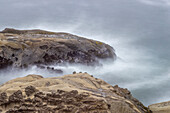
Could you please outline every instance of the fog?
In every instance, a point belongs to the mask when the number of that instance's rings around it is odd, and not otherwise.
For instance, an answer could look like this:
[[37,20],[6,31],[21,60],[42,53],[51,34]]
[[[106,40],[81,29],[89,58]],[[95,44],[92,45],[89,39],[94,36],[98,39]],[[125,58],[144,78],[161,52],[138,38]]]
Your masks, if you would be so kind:
[[[115,62],[108,60],[100,61],[104,66],[96,67],[89,67],[81,65],[54,66],[57,68],[64,70],[64,74],[69,74],[75,71],[80,72],[86,72],[104,80],[113,85],[118,84],[120,87],[127,88],[131,91],[134,96],[146,105],[164,101],[170,101],[170,89],[169,91],[170,83],[170,54],[169,50],[170,46],[170,8],[170,4],[169,0],[97,0],[48,0],[50,1],[42,0],[31,0],[27,1],[19,0],[0,0],[0,30],[9,27],[20,29],[40,29],[49,30],[57,32],[67,32],[93,39],[99,40],[111,45],[116,51],[118,58]],[[18,70],[14,69],[4,70],[0,72],[0,84],[13,78],[24,76],[31,74],[39,74],[45,77],[58,76],[63,75],[48,72],[45,70],[38,69],[34,66],[29,69]]]

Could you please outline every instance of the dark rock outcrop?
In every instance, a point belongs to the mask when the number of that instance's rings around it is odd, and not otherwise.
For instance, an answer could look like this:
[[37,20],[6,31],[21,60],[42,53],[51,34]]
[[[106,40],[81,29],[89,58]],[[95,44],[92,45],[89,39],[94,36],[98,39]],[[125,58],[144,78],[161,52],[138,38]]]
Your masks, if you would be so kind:
[[25,88],[25,93],[28,97],[29,96],[36,92],[37,91],[35,87],[31,86],[29,86]]
[[66,75],[61,77],[45,78],[38,75],[30,75],[22,78],[18,78],[10,81],[0,86],[0,107],[1,111],[8,113],[38,113],[36,112],[43,113],[151,113],[142,103],[140,103],[137,99],[133,98],[130,92],[126,89],[121,88],[117,86],[112,86],[107,83],[103,80],[97,79],[86,73],[77,73],[79,74]]
[[67,33],[57,33],[40,30],[19,30],[6,28],[6,29],[1,32],[0,33],[0,69],[9,65],[13,65],[15,67],[26,67],[30,65],[36,65],[60,63],[66,62],[73,63],[79,63],[91,65],[98,63],[98,59],[110,58],[115,59],[116,55],[113,48],[110,46],[104,43],[97,41],[88,39]]

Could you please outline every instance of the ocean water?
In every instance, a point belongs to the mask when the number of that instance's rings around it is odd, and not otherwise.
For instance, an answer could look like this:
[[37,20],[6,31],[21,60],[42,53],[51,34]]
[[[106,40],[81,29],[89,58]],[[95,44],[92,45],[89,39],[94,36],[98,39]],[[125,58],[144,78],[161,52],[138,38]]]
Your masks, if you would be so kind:
[[[170,47],[170,8],[170,4],[169,0],[93,0],[74,0],[70,1],[66,0],[52,0],[48,1],[44,0],[28,0],[30,1],[15,0],[11,1],[7,0],[1,0],[0,3],[1,16],[0,21],[0,30],[9,27],[20,29],[41,29],[59,32],[68,32],[77,35],[104,42],[112,46],[116,51],[118,57],[116,61],[109,60],[102,60],[101,62],[104,66],[94,67],[79,65],[72,65],[68,64],[64,66],[62,65],[59,66],[55,65],[54,67],[64,70],[64,74],[69,74],[74,71],[79,72],[87,72],[95,77],[102,79],[113,85],[118,84],[120,87],[127,88],[131,91],[133,96],[140,100],[145,106],[155,103],[170,100],[170,53],[169,49]],[[45,77],[60,76],[61,74],[50,73],[45,70],[38,69],[34,66],[28,69],[18,70],[14,69],[0,70],[0,83],[3,83],[11,79],[28,75],[29,74],[39,74]]]

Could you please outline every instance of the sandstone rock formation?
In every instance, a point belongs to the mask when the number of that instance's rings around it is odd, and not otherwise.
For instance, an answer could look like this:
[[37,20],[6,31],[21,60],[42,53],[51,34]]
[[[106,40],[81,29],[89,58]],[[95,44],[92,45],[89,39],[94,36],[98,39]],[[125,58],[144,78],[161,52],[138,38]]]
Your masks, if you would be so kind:
[[40,30],[19,30],[6,28],[6,29],[1,32],[0,33],[0,68],[3,68],[7,66],[12,65],[15,67],[26,67],[30,65],[34,65],[47,64],[64,62],[89,64],[91,65],[98,62],[98,59],[108,58],[112,58],[115,59],[116,55],[113,48],[110,46],[104,43],[97,41],[88,39],[74,35],[67,33],[59,33],[51,32]]
[[131,93],[126,89],[120,88],[117,86],[112,86],[100,79],[95,78],[87,73],[75,73],[71,75],[60,76],[62,77],[44,78],[39,75],[29,75],[25,77],[19,78],[9,81],[4,84],[0,86],[0,108],[2,112],[11,113],[69,113],[149,113],[148,109],[141,103],[136,99],[132,97]]
[[149,108],[152,112],[153,113],[170,113],[170,101],[166,102],[165,102],[154,104],[149,106]]

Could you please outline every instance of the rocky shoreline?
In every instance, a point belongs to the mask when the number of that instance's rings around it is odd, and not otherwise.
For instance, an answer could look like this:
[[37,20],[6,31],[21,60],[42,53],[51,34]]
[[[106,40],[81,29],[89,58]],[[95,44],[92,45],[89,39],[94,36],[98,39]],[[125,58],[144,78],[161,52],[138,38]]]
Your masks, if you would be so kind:
[[101,79],[95,78],[93,76],[86,73],[74,73],[74,74],[62,76],[61,77],[45,78],[39,75],[29,75],[25,77],[19,78],[9,81],[4,84],[0,86],[0,108],[2,112],[11,113],[17,112],[37,113],[35,112],[50,113],[148,113],[150,112],[147,107],[146,107],[140,102],[132,96],[130,92],[126,89],[121,88],[117,86],[112,86],[107,83]]
[[23,77],[14,79],[7,82],[1,85],[0,86],[0,112],[3,113],[61,113],[170,113],[170,101],[166,102],[149,105],[149,107],[145,107],[142,103],[132,96],[130,91],[126,90],[128,89],[120,88],[118,85],[112,86],[101,79],[95,78],[91,75],[87,73],[78,73],[74,72],[73,74],[61,76],[59,77],[44,78],[40,75],[30,75]]
[[[150,105],[149,107],[145,107],[141,102],[134,98],[131,94],[131,92],[126,89],[121,88],[117,86],[112,86],[104,81],[86,73],[78,73],[74,72],[73,74],[59,77],[48,78],[44,78],[40,75],[29,75],[25,77],[19,78],[14,79],[7,82],[0,86],[0,112],[5,113],[73,113],[170,113],[170,102],[166,102]],[[41,30],[19,30],[6,28],[6,29],[0,32],[0,70],[8,67],[9,66],[15,68],[26,68],[34,65],[41,69],[45,69],[52,72],[58,73],[63,73],[63,71],[49,66],[50,64],[54,65],[55,64],[74,63],[93,66],[97,65],[101,65],[99,62],[100,59],[110,59],[115,60],[117,57],[113,48],[109,45],[102,42],[81,37],[67,33],[58,33]]]
[[42,65],[52,64],[67,63],[65,62],[72,63],[80,63],[86,65],[94,65],[99,64],[99,59],[105,59],[107,58],[116,59],[116,57],[115,50],[110,46],[109,45],[102,42],[81,37],[67,33],[58,33],[40,30],[19,30],[6,28],[6,29],[0,32],[0,68],[5,68],[8,66],[19,67],[23,67],[23,68],[27,67],[31,65],[37,65],[40,67],[44,66]]

